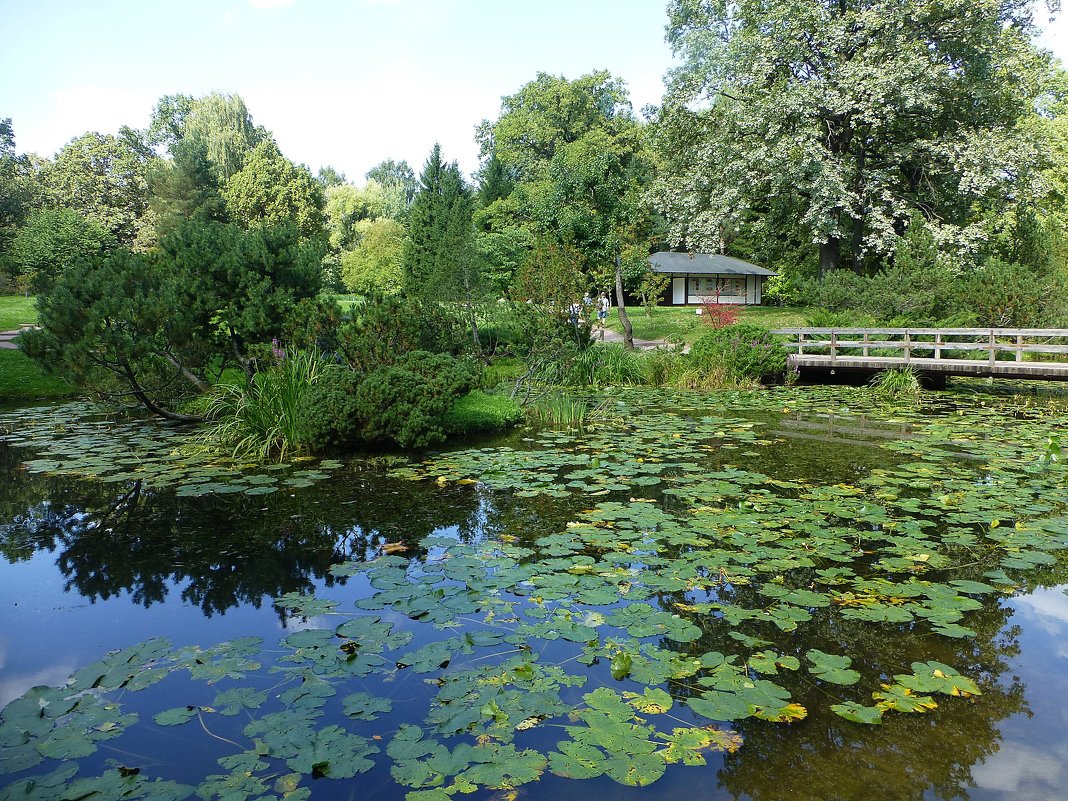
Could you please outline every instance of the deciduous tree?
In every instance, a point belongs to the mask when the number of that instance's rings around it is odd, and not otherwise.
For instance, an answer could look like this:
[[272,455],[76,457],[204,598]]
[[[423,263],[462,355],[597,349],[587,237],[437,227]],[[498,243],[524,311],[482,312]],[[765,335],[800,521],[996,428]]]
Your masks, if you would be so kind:
[[695,248],[716,250],[734,230],[765,231],[785,218],[818,250],[821,271],[886,263],[913,212],[922,214],[943,246],[974,253],[984,238],[985,215],[1031,193],[1032,143],[1020,134],[1019,121],[1030,113],[1049,59],[1031,44],[1031,4],[1013,0],[805,0],[671,0],[667,38],[684,62],[674,73],[659,125],[661,150],[666,166],[655,193],[671,224],[672,238]]

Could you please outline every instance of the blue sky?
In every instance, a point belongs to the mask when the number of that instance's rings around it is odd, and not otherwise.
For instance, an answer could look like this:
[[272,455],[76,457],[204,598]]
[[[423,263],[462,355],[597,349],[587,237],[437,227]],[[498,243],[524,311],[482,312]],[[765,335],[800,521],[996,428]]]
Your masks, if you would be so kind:
[[[595,69],[606,69],[629,83],[635,108],[660,101],[663,77],[672,60],[664,40],[665,0],[324,0],[0,0],[0,117],[13,117],[18,150],[50,156],[68,140],[90,129],[112,134],[121,125],[146,126],[154,103],[161,95],[180,92],[198,96],[213,91],[240,93],[256,121],[272,131],[285,155],[314,169],[328,163],[360,183],[366,170],[384,158],[406,159],[418,171],[435,140],[468,173],[478,165],[473,128],[484,118],[496,118],[502,95],[512,94],[541,71],[573,78]],[[1044,43],[1068,61],[1068,24],[1058,19]]]

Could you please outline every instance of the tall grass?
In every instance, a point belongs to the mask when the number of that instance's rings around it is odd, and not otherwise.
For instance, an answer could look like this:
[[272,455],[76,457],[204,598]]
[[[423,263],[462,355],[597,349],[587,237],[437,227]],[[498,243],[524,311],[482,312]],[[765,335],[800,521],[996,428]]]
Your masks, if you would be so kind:
[[870,385],[875,394],[886,400],[903,400],[916,398],[921,393],[921,385],[916,371],[909,366],[878,372],[871,380]]
[[297,351],[256,374],[249,385],[243,387],[231,384],[218,384],[208,404],[207,415],[211,421],[205,433],[206,442],[238,458],[260,461],[282,461],[300,450],[300,405],[305,392],[317,379],[324,365],[318,352]]
[[589,408],[587,404],[568,395],[560,393],[550,393],[535,400],[524,408],[528,422],[535,426],[551,428],[584,428],[588,419]]
[[633,350],[626,350],[622,344],[594,345],[580,352],[574,361],[570,373],[570,383],[577,385],[601,386],[610,385],[636,385],[644,383],[643,353]]

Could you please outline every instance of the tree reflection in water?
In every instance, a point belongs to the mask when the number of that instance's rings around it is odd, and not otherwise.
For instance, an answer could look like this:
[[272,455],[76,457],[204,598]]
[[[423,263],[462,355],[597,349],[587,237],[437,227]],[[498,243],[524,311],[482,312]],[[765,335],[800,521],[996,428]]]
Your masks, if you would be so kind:
[[[491,505],[486,493],[459,486],[443,488],[425,483],[386,481],[374,471],[339,474],[326,483],[294,493],[280,492],[264,496],[225,495],[176,500],[172,493],[144,489],[140,482],[118,484],[34,475],[17,469],[19,458],[14,449],[0,445],[0,471],[11,477],[0,489],[0,552],[10,563],[28,559],[39,551],[52,551],[69,590],[95,602],[127,593],[134,602],[145,607],[164,602],[177,587],[183,602],[200,607],[208,617],[244,603],[258,608],[264,601],[288,592],[312,592],[316,581],[329,586],[346,581],[330,575],[329,566],[345,561],[372,558],[386,546],[413,556],[423,555],[418,542],[434,531],[453,528],[461,541],[480,536],[485,529],[516,525],[514,519],[533,518],[527,508]],[[550,526],[555,516],[551,515],[537,524]]]

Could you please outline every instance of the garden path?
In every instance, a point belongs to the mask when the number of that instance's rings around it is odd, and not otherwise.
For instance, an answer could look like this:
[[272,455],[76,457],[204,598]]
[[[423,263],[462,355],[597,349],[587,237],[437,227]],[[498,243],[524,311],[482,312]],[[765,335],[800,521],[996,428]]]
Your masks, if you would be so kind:
[[14,342],[14,338],[20,333],[19,329],[14,331],[0,332],[0,349],[17,349],[18,345]]

